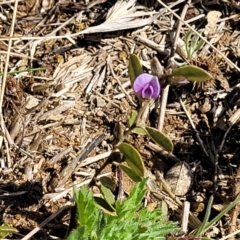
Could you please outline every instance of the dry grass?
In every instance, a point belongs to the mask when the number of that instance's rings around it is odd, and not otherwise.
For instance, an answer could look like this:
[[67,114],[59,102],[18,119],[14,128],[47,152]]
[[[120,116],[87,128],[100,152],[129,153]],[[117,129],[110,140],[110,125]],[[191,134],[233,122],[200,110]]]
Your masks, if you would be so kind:
[[[168,134],[175,144],[174,154],[169,155],[144,138],[135,136],[126,139],[137,147],[144,159],[147,167],[156,176],[158,171],[162,177],[174,165],[174,161],[185,161],[194,169],[191,190],[181,199],[191,201],[191,209],[200,220],[204,214],[193,207],[201,203],[205,206],[211,193],[216,193],[215,204],[224,205],[239,193],[237,181],[240,155],[239,146],[240,133],[239,116],[240,98],[239,61],[240,53],[239,6],[235,1],[211,2],[199,1],[186,7],[185,17],[181,27],[176,23],[180,16],[184,7],[183,0],[170,4],[160,1],[120,1],[114,4],[104,0],[81,3],[73,1],[49,1],[45,0],[11,1],[3,0],[0,4],[1,37],[0,38],[1,76],[0,113],[1,179],[2,221],[18,229],[20,234],[11,238],[34,239],[43,239],[64,238],[68,228],[73,186],[79,187],[90,182],[97,169],[101,167],[112,151],[114,127],[116,123],[126,124],[128,114],[133,109],[138,109],[138,103],[133,94],[128,76],[128,61],[129,53],[134,53],[139,56],[146,70],[150,71],[150,61],[155,55],[167,69],[171,60],[180,59],[175,50],[181,46],[181,41],[173,36],[178,31],[177,35],[182,41],[189,29],[201,29],[205,33],[204,38],[205,44],[191,62],[208,70],[214,77],[213,81],[200,86],[188,85],[178,88],[172,87],[165,93],[166,109],[159,115],[160,102],[150,116],[149,121],[154,128],[159,125]],[[131,184],[125,175],[121,181],[114,165],[108,165],[100,174],[114,178],[117,184],[122,181],[125,192],[129,191]],[[240,228],[235,217],[235,229],[228,227],[228,222],[222,222],[222,227],[209,232],[211,238],[220,238]],[[40,71],[29,71],[8,75],[12,71],[30,68],[46,68]],[[215,10],[222,15],[214,22],[208,14]],[[158,201],[155,195],[151,201]]]

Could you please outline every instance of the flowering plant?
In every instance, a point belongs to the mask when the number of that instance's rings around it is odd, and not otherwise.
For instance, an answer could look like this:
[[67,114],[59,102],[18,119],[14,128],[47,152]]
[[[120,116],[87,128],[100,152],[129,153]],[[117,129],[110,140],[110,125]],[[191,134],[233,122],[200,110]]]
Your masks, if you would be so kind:
[[160,85],[158,77],[145,73],[140,74],[135,80],[133,84],[133,88],[136,94],[137,94],[144,99],[148,98],[157,99],[160,93]]

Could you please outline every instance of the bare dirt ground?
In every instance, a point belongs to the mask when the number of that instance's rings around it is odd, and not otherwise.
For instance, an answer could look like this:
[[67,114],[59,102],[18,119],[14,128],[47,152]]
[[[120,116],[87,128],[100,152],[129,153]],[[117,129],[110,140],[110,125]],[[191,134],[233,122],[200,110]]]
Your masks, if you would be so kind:
[[[0,159],[1,164],[0,177],[1,222],[17,228],[19,232],[7,237],[11,239],[64,239],[69,229],[73,186],[78,187],[89,183],[96,170],[100,168],[112,151],[114,138],[113,132],[117,122],[126,127],[127,118],[132,109],[139,109],[138,102],[133,93],[128,76],[129,53],[134,53],[141,59],[146,72],[150,72],[150,61],[155,55],[162,65],[167,69],[173,45],[173,38],[178,25],[178,19],[162,5],[160,1],[127,1],[120,4],[116,1],[32,0],[12,1],[2,0],[0,4],[0,26],[1,36],[0,43],[1,73],[20,71],[13,74],[3,74],[1,78],[1,119],[0,142],[1,146]],[[240,160],[240,89],[239,61],[240,53],[240,3],[236,1],[199,1],[195,0],[187,6],[184,18],[190,26],[205,33],[205,38],[226,57],[224,58],[206,43],[190,63],[205,68],[214,78],[206,83],[198,84],[191,83],[181,87],[170,87],[167,99],[163,130],[170,137],[174,144],[174,154],[170,156],[160,151],[145,137],[134,135],[126,141],[133,144],[140,152],[147,168],[153,175],[159,174],[165,176],[169,169],[179,160],[186,162],[193,173],[190,189],[180,197],[183,202],[186,200],[190,202],[192,212],[201,220],[210,195],[215,194],[212,217],[239,194]],[[238,206],[207,233],[215,240],[239,229]],[[114,164],[110,164],[99,174],[112,177],[117,185],[122,184],[126,195],[133,184]],[[160,119],[161,99],[159,99],[149,117],[149,121],[152,126],[157,127]],[[184,1],[164,1],[174,12],[180,16],[186,4]],[[189,28],[184,23],[180,29],[180,39],[184,40]],[[38,226],[42,227],[34,234],[26,235]],[[170,210],[170,218],[176,220],[174,210]],[[36,71],[22,71],[20,70],[43,68]],[[153,196],[151,201],[161,201]],[[218,11],[211,17],[207,14]]]

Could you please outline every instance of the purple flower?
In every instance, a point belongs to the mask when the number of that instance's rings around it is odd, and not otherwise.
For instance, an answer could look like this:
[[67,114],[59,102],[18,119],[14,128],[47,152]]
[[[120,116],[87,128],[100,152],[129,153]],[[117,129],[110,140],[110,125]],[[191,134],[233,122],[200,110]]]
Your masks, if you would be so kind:
[[159,81],[157,77],[146,73],[143,73],[136,78],[133,84],[133,88],[136,93],[138,94],[143,98],[151,98],[155,99],[159,96],[160,92],[160,85]]

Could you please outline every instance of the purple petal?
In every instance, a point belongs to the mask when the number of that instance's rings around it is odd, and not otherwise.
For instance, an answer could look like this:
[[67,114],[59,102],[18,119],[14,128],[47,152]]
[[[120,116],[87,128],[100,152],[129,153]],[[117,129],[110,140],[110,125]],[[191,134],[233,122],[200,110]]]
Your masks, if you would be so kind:
[[142,90],[141,94],[142,98],[152,98],[153,93],[154,91],[153,87],[149,84],[150,85],[145,86]]
[[142,89],[151,82],[153,76],[146,73],[142,73],[144,74],[139,75],[135,80],[133,84],[133,88],[136,93],[141,93]]
[[155,76],[153,76],[151,81],[150,86],[152,87],[153,91],[151,97],[151,98],[155,99],[158,98],[158,97],[160,93],[160,84],[158,78]]
[[155,76],[150,75],[146,73],[143,73],[136,78],[133,84],[133,88],[135,92],[141,96],[143,98],[152,98],[156,99],[159,96],[160,92],[160,84],[158,78]]

